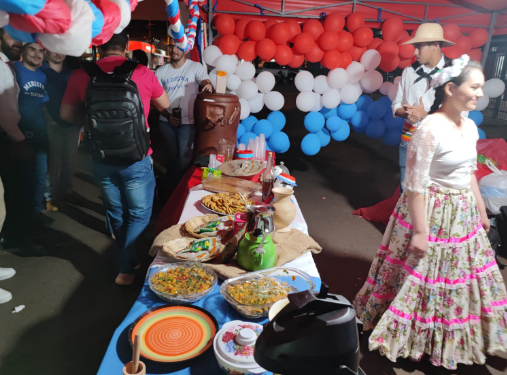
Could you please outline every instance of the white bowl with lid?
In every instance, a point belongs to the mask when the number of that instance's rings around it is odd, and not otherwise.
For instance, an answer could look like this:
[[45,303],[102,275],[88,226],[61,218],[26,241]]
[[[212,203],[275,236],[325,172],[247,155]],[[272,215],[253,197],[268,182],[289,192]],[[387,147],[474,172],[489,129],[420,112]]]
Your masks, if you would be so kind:
[[215,356],[220,367],[226,374],[233,375],[259,375],[264,374],[268,371],[261,367],[256,363],[253,355],[255,343],[263,328],[260,324],[238,321],[232,321],[225,324],[215,337],[213,342]]

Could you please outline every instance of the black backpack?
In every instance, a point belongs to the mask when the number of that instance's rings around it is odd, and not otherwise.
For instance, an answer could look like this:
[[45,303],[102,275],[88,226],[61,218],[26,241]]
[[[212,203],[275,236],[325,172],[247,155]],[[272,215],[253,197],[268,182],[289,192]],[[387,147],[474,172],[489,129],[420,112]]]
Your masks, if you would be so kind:
[[122,65],[115,68],[112,74],[107,74],[94,62],[87,63],[82,66],[90,77],[85,98],[86,124],[85,129],[85,142],[89,151],[94,159],[104,162],[127,163],[131,164],[141,160],[147,155],[149,148],[149,130],[146,126],[143,104],[136,83],[130,78],[138,64],[127,60]]

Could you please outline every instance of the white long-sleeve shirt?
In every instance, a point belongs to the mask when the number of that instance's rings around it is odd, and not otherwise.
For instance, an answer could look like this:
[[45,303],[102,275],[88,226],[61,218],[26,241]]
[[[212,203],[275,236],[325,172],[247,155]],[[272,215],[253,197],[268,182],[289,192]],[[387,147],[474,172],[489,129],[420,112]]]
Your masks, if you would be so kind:
[[0,128],[12,138],[16,141],[23,141],[25,137],[18,126],[20,119],[18,104],[18,100],[19,88],[14,75],[11,69],[7,64],[9,60],[6,55],[0,52],[0,115]]

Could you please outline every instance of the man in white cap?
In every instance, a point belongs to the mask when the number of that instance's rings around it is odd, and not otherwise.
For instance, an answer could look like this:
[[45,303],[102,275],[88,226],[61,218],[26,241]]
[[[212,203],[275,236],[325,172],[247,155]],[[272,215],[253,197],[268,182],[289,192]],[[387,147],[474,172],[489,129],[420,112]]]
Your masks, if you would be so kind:
[[392,105],[393,116],[406,119],[403,129],[399,151],[400,179],[402,192],[406,161],[406,154],[413,130],[428,114],[435,98],[435,90],[429,86],[433,75],[443,68],[447,61],[440,48],[454,45],[454,43],[444,39],[442,27],[436,23],[426,23],[420,25],[416,32],[415,37],[402,44],[412,44],[415,48],[414,54],[417,60],[413,65],[404,69],[397,93]]

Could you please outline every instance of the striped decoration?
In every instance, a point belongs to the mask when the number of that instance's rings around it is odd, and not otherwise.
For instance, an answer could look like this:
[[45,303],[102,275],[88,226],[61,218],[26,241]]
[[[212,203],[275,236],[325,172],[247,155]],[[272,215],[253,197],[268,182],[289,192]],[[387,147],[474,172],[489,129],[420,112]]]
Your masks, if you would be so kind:
[[189,19],[186,26],[187,26],[185,31],[180,19],[180,12],[178,2],[178,0],[165,0],[167,5],[166,10],[168,17],[168,21],[170,25],[168,29],[168,35],[174,39],[178,48],[185,53],[189,52],[194,47],[197,28],[197,22],[199,18],[199,3],[205,3],[205,0],[189,0]]

